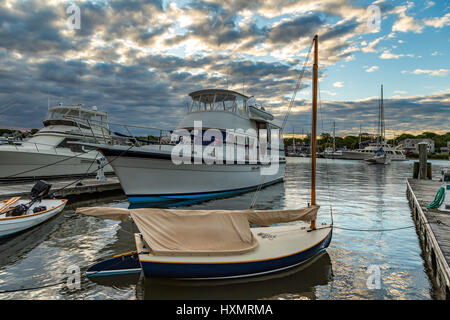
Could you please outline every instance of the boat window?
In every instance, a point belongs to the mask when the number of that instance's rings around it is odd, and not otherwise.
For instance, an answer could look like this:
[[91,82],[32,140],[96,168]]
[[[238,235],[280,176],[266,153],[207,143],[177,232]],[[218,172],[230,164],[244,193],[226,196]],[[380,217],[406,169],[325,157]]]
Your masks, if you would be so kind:
[[78,140],[72,139],[68,139],[66,138],[56,147],[61,148],[67,148],[71,150],[73,152],[80,153],[84,152],[84,151],[81,145],[72,144],[69,142],[75,142]]
[[242,116],[243,116],[247,115],[246,108],[245,100],[240,96],[238,96],[236,100],[237,101],[238,113]]
[[233,112],[237,112],[238,108],[238,103],[235,96],[230,94],[208,93],[193,97],[192,103],[190,108],[190,112],[203,111],[208,111],[223,110]]

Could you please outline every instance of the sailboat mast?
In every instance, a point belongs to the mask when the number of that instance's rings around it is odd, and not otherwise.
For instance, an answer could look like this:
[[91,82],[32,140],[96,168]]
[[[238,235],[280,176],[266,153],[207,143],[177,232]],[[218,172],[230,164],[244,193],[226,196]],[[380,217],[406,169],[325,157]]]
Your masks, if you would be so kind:
[[[313,76],[313,86],[312,109],[313,113],[312,118],[311,148],[311,185],[311,205],[316,205],[316,138],[317,106],[318,79],[318,35],[315,35],[314,40],[314,53]],[[316,221],[314,219],[311,223],[311,229],[315,229],[315,225]]]
[[361,132],[362,128],[362,126],[360,123],[359,141],[359,149],[361,149],[361,140],[362,130]]
[[381,141],[382,145],[384,143],[385,135],[385,128],[384,113],[384,109],[383,92],[383,85],[381,85],[381,120]]
[[295,152],[295,140],[294,127],[293,130],[293,152],[295,155],[296,150]]
[[335,120],[333,123],[333,152],[336,152],[335,135]]

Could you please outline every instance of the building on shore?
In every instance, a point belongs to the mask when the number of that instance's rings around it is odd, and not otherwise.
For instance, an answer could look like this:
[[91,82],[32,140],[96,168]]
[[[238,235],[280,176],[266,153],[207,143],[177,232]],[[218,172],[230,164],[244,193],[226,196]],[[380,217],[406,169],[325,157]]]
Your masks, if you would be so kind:
[[401,145],[405,153],[411,153],[418,154],[419,152],[419,148],[418,144],[422,142],[426,142],[428,145],[427,150],[428,148],[428,153],[434,153],[435,151],[435,142],[431,139],[411,139],[410,138],[399,141],[399,145]]
[[447,146],[445,147],[441,147],[440,149],[440,153],[443,154],[450,154],[450,141],[447,141]]

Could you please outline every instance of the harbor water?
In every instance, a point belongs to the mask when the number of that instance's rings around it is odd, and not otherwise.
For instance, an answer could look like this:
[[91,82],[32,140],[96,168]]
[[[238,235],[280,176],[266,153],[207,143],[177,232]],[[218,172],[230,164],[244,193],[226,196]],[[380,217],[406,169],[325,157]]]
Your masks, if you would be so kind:
[[[330,223],[332,216],[335,227],[332,241],[326,253],[304,266],[268,276],[242,280],[212,281],[180,281],[156,279],[145,279],[136,275],[88,280],[83,273],[91,264],[124,252],[135,250],[134,240],[132,234],[137,229],[132,223],[103,220],[75,214],[76,207],[98,205],[128,208],[129,204],[124,197],[99,199],[71,204],[59,215],[46,223],[10,239],[0,241],[0,291],[9,290],[0,294],[0,299],[434,299],[438,297],[428,276],[407,199],[405,178],[412,175],[413,161],[393,162],[389,165],[368,165],[362,161],[317,159],[317,199],[321,206],[318,223]],[[257,194],[251,192],[230,198],[213,200],[195,204],[182,204],[181,208],[202,209],[247,209],[256,195],[256,209],[285,209],[306,206],[309,201],[310,175],[310,158],[288,158],[284,182],[263,189]],[[66,284],[50,285],[64,282],[68,275],[67,270],[81,269],[81,283],[79,289],[69,289]],[[435,178],[439,173],[440,168],[449,166],[449,161],[431,161]],[[45,287],[33,290],[20,290],[35,287]],[[381,231],[396,228],[404,228],[399,230]]]

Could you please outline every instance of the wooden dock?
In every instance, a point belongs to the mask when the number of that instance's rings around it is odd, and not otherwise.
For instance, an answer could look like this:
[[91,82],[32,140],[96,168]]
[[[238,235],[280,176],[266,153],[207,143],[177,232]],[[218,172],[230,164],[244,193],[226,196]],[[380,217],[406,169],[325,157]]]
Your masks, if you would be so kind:
[[427,205],[434,200],[436,194],[443,182],[428,180],[422,180],[407,178],[407,196],[412,210],[412,214],[416,225],[416,229],[421,241],[422,251],[428,267],[430,271],[430,276],[439,291],[436,296],[440,299],[450,299],[450,270],[449,266],[450,262],[450,213],[434,209],[426,209]]
[[[98,181],[92,178],[82,180],[81,183],[75,183],[55,193],[55,197],[65,197],[72,198],[84,196],[92,196],[107,192],[108,193],[116,192],[117,193],[123,193],[120,183],[117,177],[107,177],[106,181]],[[30,195],[31,190],[35,183],[32,181],[19,183],[14,182],[6,183],[4,182],[0,184],[0,200],[18,196],[26,197]],[[51,191],[61,189],[77,179],[66,179],[62,180],[47,181],[52,185]]]

